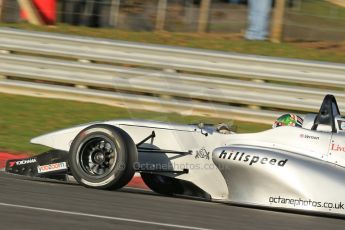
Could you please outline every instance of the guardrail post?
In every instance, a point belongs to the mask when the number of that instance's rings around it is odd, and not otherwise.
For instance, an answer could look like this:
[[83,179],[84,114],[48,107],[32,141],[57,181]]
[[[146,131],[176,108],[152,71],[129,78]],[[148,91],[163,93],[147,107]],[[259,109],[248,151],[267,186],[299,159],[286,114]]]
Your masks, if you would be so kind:
[[156,30],[160,31],[164,30],[165,23],[166,17],[167,4],[167,0],[159,0],[158,5],[157,13],[156,24]]
[[76,84],[77,85],[74,85],[75,88],[82,89],[88,89],[88,86]]
[[210,10],[211,0],[202,0],[200,8],[199,19],[198,28],[198,32],[201,33],[205,33],[207,31],[209,16]]
[[3,18],[3,14],[4,8],[5,0],[0,0],[0,22],[2,22]]
[[111,2],[111,6],[109,20],[109,25],[113,27],[117,27],[118,23],[119,15],[120,4],[120,0],[112,0]]
[[174,69],[163,69],[164,72],[171,73],[175,73],[178,72]]
[[272,26],[271,31],[271,42],[278,43],[280,43],[282,38],[283,23],[284,17],[285,5],[286,1],[284,0],[276,0],[276,3],[275,8],[273,14]]
[[257,105],[248,105],[247,107],[254,110],[261,110],[261,107]]
[[[87,89],[88,87],[88,86],[77,84],[75,84],[74,87],[76,88],[83,89]],[[78,62],[83,63],[91,63],[92,61],[85,59],[79,59]]]
[[6,50],[0,50],[0,54],[10,54],[11,52],[12,51]]
[[91,63],[92,61],[85,59],[78,59],[78,62],[83,63]]
[[[260,106],[256,105],[248,105],[247,107],[254,110],[261,110],[262,108]],[[258,83],[262,84],[266,82],[265,80],[261,79],[253,79],[252,81],[256,83]]]
[[36,25],[44,25],[44,22],[36,7],[32,1],[33,0],[17,0],[19,5],[21,9],[23,9],[26,13],[29,23]]

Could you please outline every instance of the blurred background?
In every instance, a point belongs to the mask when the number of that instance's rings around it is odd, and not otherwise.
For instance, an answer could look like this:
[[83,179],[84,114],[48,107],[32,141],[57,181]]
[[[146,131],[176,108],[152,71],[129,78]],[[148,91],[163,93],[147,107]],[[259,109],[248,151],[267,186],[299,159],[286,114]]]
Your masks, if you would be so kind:
[[0,109],[0,150],[35,153],[42,148],[28,144],[31,138],[44,133],[90,121],[124,118],[148,119],[182,123],[217,123],[226,121],[239,127],[238,132],[254,132],[270,128],[278,116],[289,111],[301,114],[317,112],[325,94],[334,94],[337,98],[341,109],[345,110],[345,0],[0,0]]
[[[33,2],[36,6],[44,23],[51,24],[63,23],[72,25],[105,28],[113,28],[134,31],[150,31],[161,30],[173,32],[191,32],[224,33],[243,34],[247,28],[248,0],[34,0]],[[345,36],[345,0],[285,0],[284,5],[284,14],[282,18],[284,40],[327,40],[336,41],[343,40]],[[2,0],[2,13],[1,18],[2,22],[21,22],[25,17],[18,4],[26,1]],[[274,9],[277,1],[271,0],[272,9]],[[269,22],[274,23],[273,17]],[[265,2],[265,0],[255,2]]]

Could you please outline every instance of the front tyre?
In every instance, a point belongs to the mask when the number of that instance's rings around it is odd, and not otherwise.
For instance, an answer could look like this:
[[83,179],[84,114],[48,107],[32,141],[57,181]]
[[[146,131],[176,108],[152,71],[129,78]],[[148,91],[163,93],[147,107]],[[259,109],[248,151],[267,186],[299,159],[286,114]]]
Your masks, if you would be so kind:
[[126,132],[119,128],[114,126],[101,124],[99,125],[93,125],[86,128],[79,133],[72,143],[70,150],[69,159],[70,168],[73,176],[79,183],[87,187],[101,189],[107,189],[109,190],[118,189],[126,185],[132,178],[135,172],[134,166],[138,159],[138,155],[136,147],[131,137]]

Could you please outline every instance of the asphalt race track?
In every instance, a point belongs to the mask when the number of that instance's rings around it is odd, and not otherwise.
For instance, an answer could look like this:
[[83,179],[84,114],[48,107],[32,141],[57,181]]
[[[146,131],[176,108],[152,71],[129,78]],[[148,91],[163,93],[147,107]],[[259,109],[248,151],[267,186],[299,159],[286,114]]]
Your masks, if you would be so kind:
[[74,229],[244,229],[248,230],[253,229],[311,229],[315,230],[320,229],[344,229],[345,220],[339,219],[295,214],[239,207],[226,204],[216,203],[180,198],[165,197],[143,190],[128,188],[117,191],[105,191],[89,189],[75,184],[49,181],[30,180],[25,177],[9,175],[0,171],[0,229],[57,229],[61,230]]

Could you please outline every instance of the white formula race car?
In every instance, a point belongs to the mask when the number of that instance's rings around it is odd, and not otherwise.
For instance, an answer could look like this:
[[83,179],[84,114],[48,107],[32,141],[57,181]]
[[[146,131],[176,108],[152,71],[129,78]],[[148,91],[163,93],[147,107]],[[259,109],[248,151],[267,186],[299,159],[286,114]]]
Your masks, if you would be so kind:
[[131,179],[135,172],[139,172],[147,186],[157,193],[168,195],[179,194],[244,205],[328,214],[345,215],[345,119],[341,117],[335,98],[331,95],[326,95],[318,114],[306,114],[302,127],[282,126],[258,133],[237,134],[223,126],[203,125],[180,125],[149,121],[127,120],[117,120],[91,123],[57,131],[34,138],[30,142],[50,147],[53,150],[31,158],[7,161],[6,172],[24,175],[61,179],[70,173],[81,184],[90,188],[107,189],[118,189],[126,185]]

